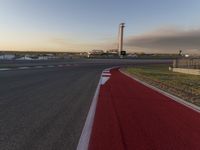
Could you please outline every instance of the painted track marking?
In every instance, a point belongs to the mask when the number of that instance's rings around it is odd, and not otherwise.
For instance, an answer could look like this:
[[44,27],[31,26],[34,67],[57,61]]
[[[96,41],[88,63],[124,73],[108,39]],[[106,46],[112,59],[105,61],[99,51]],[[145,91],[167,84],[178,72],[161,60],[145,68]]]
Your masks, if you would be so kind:
[[[96,110],[97,103],[98,99],[99,91],[100,91],[100,87],[101,85],[106,83],[109,79],[111,75],[109,70],[113,68],[107,68],[109,69],[106,69],[102,72],[97,88],[95,92],[94,99],[93,97],[92,103],[89,110],[84,127],[81,134],[77,148],[77,150],[88,150],[90,138],[92,130],[93,122],[94,122],[94,118]],[[112,67],[114,68],[116,67]],[[108,76],[105,76],[106,75]]]

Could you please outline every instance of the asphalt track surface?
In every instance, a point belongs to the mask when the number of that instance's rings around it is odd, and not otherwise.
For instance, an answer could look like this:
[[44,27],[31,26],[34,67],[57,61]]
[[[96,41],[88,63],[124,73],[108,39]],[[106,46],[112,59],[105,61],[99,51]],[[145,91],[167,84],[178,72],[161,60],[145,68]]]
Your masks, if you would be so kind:
[[46,67],[50,65],[66,65],[77,66],[75,65],[82,66],[86,66],[91,65],[89,66],[104,65],[108,65],[112,66],[126,64],[141,64],[146,63],[144,64],[151,63],[167,63],[172,62],[171,60],[167,59],[160,60],[158,59],[58,59],[55,60],[16,60],[10,60],[4,61],[6,60],[0,60],[0,69],[4,68],[15,69],[19,68],[20,67],[28,67],[33,68],[39,66]]
[[91,137],[90,136],[89,150],[165,150],[200,150],[200,114],[197,112],[181,104],[176,102],[161,94],[149,88],[125,75],[120,72],[116,69],[111,71],[111,77],[105,84],[100,87],[100,91],[94,121]]
[[[109,67],[123,64],[156,63],[167,63],[171,62],[167,60],[161,61],[146,60],[148,61],[141,60],[131,61],[130,60],[119,62],[119,60],[80,60],[72,62],[61,61],[48,63],[49,62],[35,62],[34,67],[22,70],[16,68],[16,64],[13,70],[5,71],[0,71],[0,150],[75,150],[85,122],[86,117],[100,77],[102,70]],[[20,67],[27,66],[25,61],[21,61],[17,66]],[[43,66],[54,65],[54,68],[43,67],[45,68],[37,68],[37,65]],[[72,64],[66,66],[58,67],[59,64]],[[28,66],[34,65],[29,61]],[[9,62],[12,67],[13,63]]]
[[28,70],[20,70],[0,72],[0,149],[3,150],[75,150],[81,133],[89,107],[97,85],[101,72],[104,67],[93,67],[71,67]]

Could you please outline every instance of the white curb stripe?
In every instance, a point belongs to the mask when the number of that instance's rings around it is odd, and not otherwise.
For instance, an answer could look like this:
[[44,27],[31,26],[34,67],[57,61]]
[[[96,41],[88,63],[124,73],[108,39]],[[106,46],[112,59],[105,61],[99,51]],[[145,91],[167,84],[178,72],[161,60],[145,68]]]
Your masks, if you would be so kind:
[[111,76],[111,74],[109,73],[102,73],[103,76]]
[[110,77],[101,77],[101,85],[103,85],[108,81]]
[[101,76],[101,85],[104,85],[109,79],[111,75],[110,71],[108,70],[105,71],[104,70]]

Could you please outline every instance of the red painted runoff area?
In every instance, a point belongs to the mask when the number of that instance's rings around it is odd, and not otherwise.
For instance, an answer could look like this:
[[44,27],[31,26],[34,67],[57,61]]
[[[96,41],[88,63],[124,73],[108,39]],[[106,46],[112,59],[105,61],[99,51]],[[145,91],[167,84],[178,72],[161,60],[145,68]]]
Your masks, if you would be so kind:
[[111,72],[111,78],[103,85],[101,85],[98,100],[89,146],[89,150],[200,150],[200,114],[190,109],[147,87],[121,73],[118,69],[113,69]]

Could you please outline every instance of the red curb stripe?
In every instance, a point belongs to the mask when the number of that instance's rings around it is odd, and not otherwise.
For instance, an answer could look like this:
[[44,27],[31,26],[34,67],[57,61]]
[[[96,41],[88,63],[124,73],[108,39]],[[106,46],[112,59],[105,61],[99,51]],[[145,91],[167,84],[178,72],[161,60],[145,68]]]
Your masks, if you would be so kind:
[[115,69],[111,71],[112,77],[101,87],[94,122],[89,146],[89,150],[122,150],[124,149],[151,150],[200,150],[200,114],[183,105],[178,103],[163,95],[143,85],[119,72],[119,71]]

